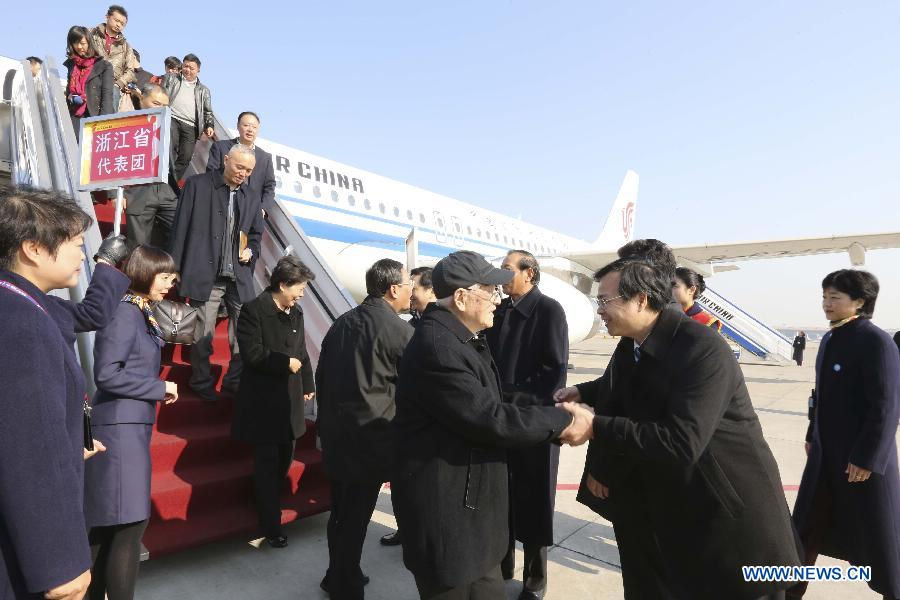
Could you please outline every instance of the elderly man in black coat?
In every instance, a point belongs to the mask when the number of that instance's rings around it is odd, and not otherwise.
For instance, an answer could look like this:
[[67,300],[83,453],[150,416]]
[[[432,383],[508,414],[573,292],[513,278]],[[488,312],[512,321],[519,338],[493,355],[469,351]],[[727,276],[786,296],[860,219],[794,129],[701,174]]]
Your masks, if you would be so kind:
[[247,182],[246,193],[250,196],[260,199],[262,210],[269,211],[274,207],[276,183],[272,158],[271,154],[256,145],[256,140],[260,123],[259,117],[254,112],[246,111],[239,114],[237,126],[239,137],[231,139],[216,141],[211,145],[206,170],[209,171],[223,168],[223,158],[235,144],[241,144],[249,148],[254,152],[256,159],[256,165]]
[[411,288],[409,275],[401,263],[387,258],[376,262],[366,273],[367,298],[358,306],[338,318],[323,339],[316,375],[319,411],[317,425],[322,444],[324,463],[332,488],[332,509],[327,528],[329,556],[329,568],[320,586],[338,600],[357,600],[363,598],[363,587],[368,580],[362,573],[359,566],[364,539],[382,484],[392,479],[394,448],[390,425],[395,413],[394,395],[400,358],[412,333],[412,327],[397,315],[409,309]]
[[[540,279],[540,265],[532,254],[524,250],[513,250],[508,253],[500,267],[513,273],[513,279],[503,287],[508,297],[502,301],[495,314],[493,327],[486,331],[486,338],[499,370],[504,390],[530,393],[552,404],[552,394],[565,386],[568,357],[568,326],[563,308],[556,300],[544,295],[538,287]],[[516,539],[522,542],[524,551],[523,590],[519,600],[535,600],[544,596],[547,582],[547,547],[553,545],[553,518],[559,458],[559,445],[547,443],[527,448],[509,450],[511,529],[510,551],[502,563],[504,579],[513,577]]]
[[438,302],[428,307],[401,361],[395,425],[398,447],[398,469],[392,484],[406,567],[412,572],[421,598],[484,600],[505,597],[500,565],[509,545],[509,490],[506,449],[542,444],[552,440],[572,441],[586,437],[591,425],[591,412],[575,405],[542,406],[544,400],[525,393],[502,394],[500,377],[486,342],[476,334],[490,327],[500,295],[497,285],[509,282],[513,273],[495,268],[475,252],[459,251],[444,258],[434,267],[432,282]]
[[176,215],[171,254],[180,274],[179,295],[191,298],[191,304],[198,307],[198,319],[191,351],[192,374],[189,386],[206,401],[215,402],[214,380],[211,373],[209,359],[212,353],[212,342],[219,305],[224,300],[229,317],[228,336],[232,357],[222,385],[224,391],[236,393],[241,371],[241,362],[235,330],[242,304],[256,298],[253,282],[253,268],[258,257],[264,224],[259,199],[246,194],[245,182],[255,168],[255,155],[243,145],[237,144],[225,156],[223,170],[215,170],[188,178],[181,195]]
[[782,598],[791,581],[744,581],[742,565],[798,566],[800,561],[776,461],[764,439],[740,369],[720,335],[686,317],[677,307],[671,307],[671,276],[642,259],[620,259],[601,269],[595,277],[599,282],[600,313],[610,334],[623,336],[602,378],[557,392],[556,400],[586,402],[595,406],[593,441],[588,453],[584,491],[598,501],[594,508],[612,520],[620,553],[626,598],[688,598],[699,600]]
[[84,375],[74,349],[76,333],[100,329],[109,322],[129,284],[129,279],[113,267],[125,254],[125,241],[121,236],[104,241],[97,256],[98,264],[83,301],[76,304],[48,294],[52,290],[74,286],[84,262],[83,233],[92,221],[73,201],[49,193],[15,188],[0,188],[0,395],[0,599],[82,598],[90,581],[91,556],[83,512],[84,429],[83,412],[86,395]]

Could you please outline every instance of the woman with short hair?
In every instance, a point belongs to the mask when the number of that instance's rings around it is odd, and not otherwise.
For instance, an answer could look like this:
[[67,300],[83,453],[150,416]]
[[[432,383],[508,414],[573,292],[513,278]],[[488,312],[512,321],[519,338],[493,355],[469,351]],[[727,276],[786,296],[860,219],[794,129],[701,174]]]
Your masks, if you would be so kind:
[[705,291],[706,287],[703,276],[689,268],[679,267],[676,271],[675,282],[673,288],[673,297],[681,306],[685,313],[700,324],[714,328],[719,333],[722,329],[721,321],[703,310],[695,299]]
[[285,547],[288,541],[281,528],[280,490],[293,458],[295,441],[305,433],[305,401],[312,400],[315,392],[314,378],[305,343],[303,313],[297,302],[303,297],[306,284],[316,277],[297,257],[287,256],[280,259],[273,270],[268,288],[255,299],[243,305],[237,327],[237,337],[244,365],[236,402],[232,432],[233,437],[254,445],[254,489],[260,529],[268,544],[275,548]]
[[[819,553],[834,557],[855,565],[872,567],[869,587],[889,600],[900,598],[900,476],[895,435],[900,414],[900,355],[890,336],[871,322],[879,289],[878,280],[869,272],[845,269],[831,273],[823,279],[823,309],[832,329],[822,338],[816,362],[815,402],[806,438],[807,461],[792,517],[805,547],[805,564],[814,564]],[[788,592],[788,597],[800,598],[806,590],[806,584],[801,584]]]
[[162,333],[152,313],[153,304],[163,299],[172,287],[177,276],[174,262],[168,253],[151,246],[139,245],[128,258],[123,269],[133,282],[122,299],[110,324],[96,334],[94,375],[97,389],[93,404],[93,425],[95,436],[108,448],[104,454],[88,463],[85,472],[85,518],[91,545],[93,565],[89,597],[93,600],[129,600],[133,598],[140,557],[140,543],[150,515],[151,460],[149,447],[158,401],[172,403],[178,399],[177,384],[159,379],[162,341]]
[[112,65],[97,54],[89,29],[81,26],[73,26],[68,31],[66,53],[68,58],[63,64],[68,70],[65,95],[76,136],[80,136],[80,118],[114,113],[116,110],[113,99],[114,78]]

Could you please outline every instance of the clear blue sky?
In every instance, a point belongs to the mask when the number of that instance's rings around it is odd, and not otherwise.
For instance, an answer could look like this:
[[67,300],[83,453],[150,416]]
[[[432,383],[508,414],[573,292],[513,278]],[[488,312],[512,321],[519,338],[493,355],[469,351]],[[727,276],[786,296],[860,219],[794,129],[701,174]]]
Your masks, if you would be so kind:
[[[203,61],[200,79],[212,88],[214,109],[227,122],[244,108],[260,112],[264,137],[588,239],[597,237],[625,170],[633,167],[642,176],[635,234],[679,244],[900,230],[900,117],[900,54],[895,43],[900,26],[900,2],[807,1],[750,3],[637,1],[627,2],[260,2],[126,2],[131,17],[125,35],[141,52],[146,69],[159,73],[165,56],[195,52]],[[850,264],[845,255],[741,264],[743,270],[714,277],[710,285],[774,325],[824,325],[819,305],[821,276]],[[72,24],[95,25],[104,18],[105,2],[35,2],[7,14],[0,55],[52,54],[61,61],[67,28]],[[886,327],[900,327],[900,249],[870,253],[867,263],[883,284],[875,321]]]

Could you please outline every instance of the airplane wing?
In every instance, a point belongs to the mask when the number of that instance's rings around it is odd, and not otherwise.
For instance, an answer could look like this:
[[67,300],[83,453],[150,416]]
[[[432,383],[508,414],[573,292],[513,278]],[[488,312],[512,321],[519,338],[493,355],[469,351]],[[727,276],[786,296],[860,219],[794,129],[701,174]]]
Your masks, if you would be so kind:
[[[766,241],[671,247],[679,263],[697,269],[705,275],[718,271],[732,270],[736,267],[720,264],[728,262],[845,252],[847,251],[854,266],[864,265],[865,251],[900,247],[900,232],[894,233],[851,235]],[[587,249],[559,255],[592,270],[597,270],[617,258],[616,252]]]

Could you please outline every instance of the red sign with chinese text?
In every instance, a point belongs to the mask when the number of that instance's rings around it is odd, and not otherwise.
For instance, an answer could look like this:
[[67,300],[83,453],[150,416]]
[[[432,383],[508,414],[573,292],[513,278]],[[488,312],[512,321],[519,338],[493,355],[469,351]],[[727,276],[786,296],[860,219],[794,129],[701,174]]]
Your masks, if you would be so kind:
[[149,110],[83,120],[82,128],[80,189],[108,189],[120,186],[166,181],[169,160],[160,160],[168,155],[166,131],[163,127],[168,126],[168,118],[163,118],[164,110]]

